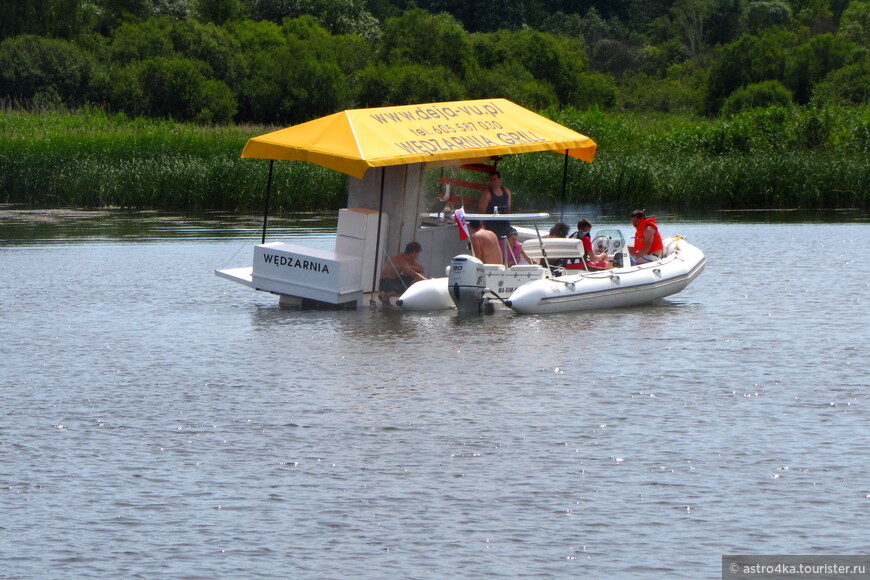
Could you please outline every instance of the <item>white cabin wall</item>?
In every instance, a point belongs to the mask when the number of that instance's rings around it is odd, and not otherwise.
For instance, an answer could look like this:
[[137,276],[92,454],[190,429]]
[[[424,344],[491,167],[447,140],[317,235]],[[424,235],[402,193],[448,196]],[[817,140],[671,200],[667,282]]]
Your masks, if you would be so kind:
[[415,240],[418,223],[418,212],[427,210],[425,202],[418,209],[418,202],[424,194],[424,165],[414,164],[369,169],[363,179],[350,178],[347,208],[364,208],[377,210],[379,206],[381,183],[381,175],[385,173],[383,211],[389,215],[389,230],[386,236],[386,246],[385,250],[388,255],[394,255],[402,251],[407,243]]
[[[468,244],[459,240],[458,229],[451,221],[436,226],[428,225],[421,228],[419,214],[429,211],[433,199],[427,199],[425,188],[425,168],[423,164],[385,167],[383,212],[388,215],[389,228],[386,234],[386,247],[379,257],[382,265],[385,255],[391,256],[403,251],[407,243],[417,240],[424,248],[419,260],[428,276],[440,277],[445,275],[445,269],[455,255],[468,253]],[[350,178],[348,197],[348,208],[377,209],[379,204],[381,177],[384,168],[374,168],[369,170],[363,179]]]

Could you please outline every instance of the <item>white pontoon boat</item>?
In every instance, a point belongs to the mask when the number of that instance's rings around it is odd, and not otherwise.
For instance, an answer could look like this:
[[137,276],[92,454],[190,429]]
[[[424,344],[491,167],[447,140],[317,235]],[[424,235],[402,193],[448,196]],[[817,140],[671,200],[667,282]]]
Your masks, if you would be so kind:
[[[410,286],[420,300],[407,293],[400,298],[405,309],[435,310],[457,305],[461,312],[481,312],[493,299],[520,312],[557,312],[647,302],[680,290],[701,272],[704,255],[681,240],[658,265],[556,277],[549,268],[534,264],[510,267],[484,265],[470,255],[453,218],[428,214],[429,206],[439,201],[455,207],[477,200],[450,194],[450,187],[484,190],[489,185],[442,176],[440,182],[446,189],[426,200],[426,170],[462,168],[472,172],[492,172],[503,155],[548,151],[564,154],[566,172],[570,156],[591,163],[598,147],[591,139],[504,99],[480,100],[349,110],[250,139],[242,152],[242,158],[270,159],[261,244],[254,247],[253,266],[217,270],[216,275],[258,290],[278,295],[281,306],[355,308],[363,304],[366,294],[374,306],[382,266],[387,258],[402,251],[408,242],[418,241],[424,249],[418,260],[429,275],[449,269],[449,275]],[[287,242],[265,242],[275,160],[311,162],[349,175],[347,208],[339,210],[335,250],[314,249]],[[560,255],[559,243],[548,239],[538,253],[556,258]],[[521,219],[516,213],[494,219]],[[530,243],[526,253],[535,251],[533,238]],[[576,239],[570,252],[578,253]],[[563,204],[567,180],[563,177]]]

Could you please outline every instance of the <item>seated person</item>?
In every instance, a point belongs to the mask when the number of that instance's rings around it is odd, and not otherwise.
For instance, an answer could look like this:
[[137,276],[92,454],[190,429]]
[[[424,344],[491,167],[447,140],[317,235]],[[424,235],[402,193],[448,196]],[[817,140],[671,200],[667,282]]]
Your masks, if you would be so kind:
[[569,227],[566,223],[560,221],[555,223],[551,228],[548,235],[544,237],[551,238],[564,238],[568,237]]
[[473,255],[485,264],[504,264],[503,260],[499,240],[494,232],[483,228],[481,220],[470,220],[468,224],[471,232],[470,237]]
[[416,261],[422,251],[422,246],[417,242],[410,242],[405,246],[405,251],[388,259],[381,269],[380,276],[380,293],[379,297],[383,305],[390,305],[390,298],[394,296],[401,296],[409,286],[418,281],[428,279],[423,275],[424,267]]
[[518,233],[516,229],[512,227],[507,231],[507,236],[505,240],[505,265],[508,267],[515,265],[526,264],[531,264],[531,261],[524,251],[522,245],[518,240]]
[[663,241],[654,218],[646,218],[645,214],[643,210],[636,210],[630,215],[632,224],[636,229],[634,240],[634,244],[630,251],[631,260],[632,264],[640,264],[657,261],[661,259],[663,255]]
[[[544,238],[567,238],[570,227],[565,223],[560,221],[555,223]],[[555,271],[556,269],[564,267],[567,263],[567,259],[550,259],[548,260],[551,271]],[[539,261],[539,265],[544,266],[546,261],[543,259]]]
[[581,239],[584,247],[584,254],[583,259],[567,265],[566,268],[571,269],[586,269],[590,271],[608,269],[613,267],[612,261],[607,261],[609,260],[607,252],[595,253],[592,245],[590,233],[592,226],[591,222],[584,218],[578,221],[577,228],[577,232],[571,236]]

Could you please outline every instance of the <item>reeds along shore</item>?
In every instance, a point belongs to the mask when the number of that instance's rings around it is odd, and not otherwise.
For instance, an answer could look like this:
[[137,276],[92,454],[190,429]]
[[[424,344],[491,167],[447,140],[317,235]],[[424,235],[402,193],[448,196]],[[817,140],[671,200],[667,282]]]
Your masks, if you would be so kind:
[[[684,116],[629,116],[598,111],[544,112],[557,121],[593,138],[599,144],[598,157],[590,164],[571,159],[568,165],[567,202],[582,204],[611,204],[691,210],[750,208],[870,208],[870,107],[839,109],[775,108],[750,111],[728,119],[707,119]],[[78,113],[0,111],[0,185],[5,203],[58,207],[114,207],[184,211],[223,210],[254,213],[262,209],[269,162],[239,158],[246,139],[276,128],[248,126],[210,127],[112,116],[95,109]],[[312,164],[296,162],[276,162],[271,205],[274,212],[334,210],[344,206],[348,177]],[[506,157],[499,166],[508,185],[517,192],[518,205],[556,204],[561,198],[564,160],[560,155],[541,153]],[[434,203],[437,184],[432,180]]]

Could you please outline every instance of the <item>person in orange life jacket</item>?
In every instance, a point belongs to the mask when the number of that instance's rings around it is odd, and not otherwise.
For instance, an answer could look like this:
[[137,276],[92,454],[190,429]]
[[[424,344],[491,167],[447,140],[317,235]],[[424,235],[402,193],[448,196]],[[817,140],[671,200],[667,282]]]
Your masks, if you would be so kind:
[[[613,267],[613,263],[607,261],[608,255],[606,251],[605,252],[596,254],[593,250],[590,233],[592,226],[591,222],[587,218],[583,218],[578,221],[577,228],[577,232],[573,233],[569,237],[582,239],[584,249],[584,259],[589,270],[595,270],[608,269]],[[569,269],[585,269],[582,260],[565,266]]]
[[641,264],[655,261],[661,259],[663,248],[663,242],[654,218],[646,218],[645,213],[641,210],[636,210],[630,215],[632,224],[636,229],[633,246],[630,250],[632,264]]
[[[490,186],[482,193],[479,203],[479,213],[486,214],[492,214],[496,213],[496,208],[498,214],[510,214],[512,206],[512,194],[511,190],[503,186],[501,175],[498,171],[494,171],[489,174]],[[509,221],[505,220],[490,221],[485,224],[486,229],[493,231],[499,240],[504,239],[511,226]]]

